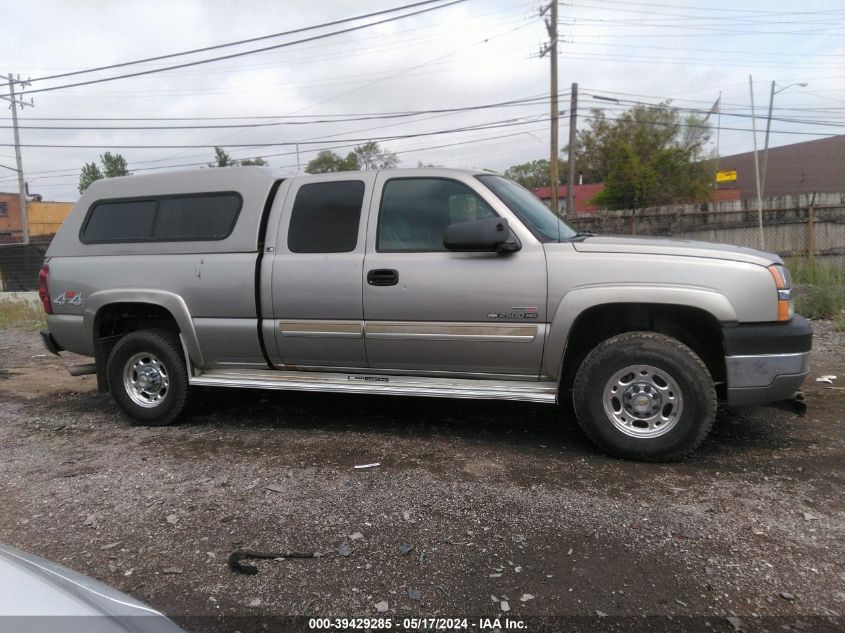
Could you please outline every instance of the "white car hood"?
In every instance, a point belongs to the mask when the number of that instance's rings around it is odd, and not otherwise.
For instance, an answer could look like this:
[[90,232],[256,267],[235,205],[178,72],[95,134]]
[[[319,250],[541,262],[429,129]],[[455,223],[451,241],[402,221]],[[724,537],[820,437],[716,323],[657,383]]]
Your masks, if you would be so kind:
[[119,591],[88,577],[41,558],[26,553],[6,545],[0,545],[0,610],[3,625],[17,633],[50,630],[74,633],[78,630],[90,633],[185,633],[182,629],[159,612]]

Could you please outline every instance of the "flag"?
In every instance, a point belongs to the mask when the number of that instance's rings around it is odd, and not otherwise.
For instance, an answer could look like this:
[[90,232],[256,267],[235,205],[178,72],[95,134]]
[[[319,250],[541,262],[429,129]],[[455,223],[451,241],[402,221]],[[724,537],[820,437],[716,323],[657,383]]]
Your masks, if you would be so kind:
[[712,107],[707,114],[703,121],[703,122],[707,122],[711,115],[715,114],[720,112],[720,108],[721,94],[714,103]]

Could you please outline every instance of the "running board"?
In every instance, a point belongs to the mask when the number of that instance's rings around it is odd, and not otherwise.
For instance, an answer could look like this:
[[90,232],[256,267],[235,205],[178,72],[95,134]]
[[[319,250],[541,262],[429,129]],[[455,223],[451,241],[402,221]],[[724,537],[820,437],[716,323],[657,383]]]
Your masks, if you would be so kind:
[[332,373],[316,372],[257,370],[210,370],[189,378],[190,385],[345,393],[355,393],[477,399],[494,399],[548,403],[556,403],[557,384],[552,382],[441,378],[443,377],[413,377],[389,375]]

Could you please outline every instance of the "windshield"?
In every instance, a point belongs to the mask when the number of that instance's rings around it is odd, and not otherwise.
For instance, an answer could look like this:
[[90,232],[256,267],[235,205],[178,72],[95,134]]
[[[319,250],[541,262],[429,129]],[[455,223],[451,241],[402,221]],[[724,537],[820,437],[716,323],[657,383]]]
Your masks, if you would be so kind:
[[502,177],[494,175],[478,175],[477,178],[508,206],[511,211],[543,242],[558,241],[576,236],[576,232],[551,211],[543,202],[532,193],[517,183]]

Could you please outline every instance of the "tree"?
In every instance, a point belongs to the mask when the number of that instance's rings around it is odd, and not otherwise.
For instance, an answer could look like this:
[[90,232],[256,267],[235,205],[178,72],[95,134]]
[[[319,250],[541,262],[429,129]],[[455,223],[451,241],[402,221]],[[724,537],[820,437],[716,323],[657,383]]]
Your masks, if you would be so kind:
[[358,165],[356,154],[349,153],[345,159],[329,150],[323,150],[312,160],[308,164],[304,170],[308,173],[314,174],[358,170]]
[[81,194],[96,180],[131,175],[127,167],[127,163],[124,157],[118,154],[107,153],[100,155],[101,169],[95,162],[87,163],[82,168],[79,179],[78,189]]
[[78,190],[80,194],[82,193],[95,181],[103,178],[103,174],[95,162],[87,163],[83,166],[79,179]]
[[576,170],[581,179],[587,183],[599,183],[604,181],[609,171],[607,163],[608,155],[606,148],[612,127],[612,123],[605,118],[603,110],[591,109],[590,127],[577,131],[576,164]]
[[237,166],[237,161],[232,158],[222,147],[215,146],[215,159],[216,163],[210,163],[208,167],[222,167]]
[[108,178],[126,176],[130,175],[125,158],[119,154],[112,154],[107,152],[99,157],[103,166],[103,177]]
[[587,182],[604,182],[605,188],[592,200],[597,204],[611,208],[638,208],[661,205],[681,201],[697,201],[709,199],[711,194],[710,181],[713,173],[705,157],[705,145],[709,138],[709,127],[697,116],[684,118],[666,102],[656,106],[637,106],[622,114],[612,121],[607,119],[601,111],[593,110],[590,127],[580,132],[577,159],[578,170]]
[[550,165],[548,160],[544,159],[539,159],[521,164],[511,166],[504,171],[504,176],[520,184],[527,189],[533,189],[550,186]]
[[354,148],[352,153],[356,158],[358,169],[364,170],[387,169],[396,167],[400,161],[394,153],[382,148],[377,142],[369,141]]
[[268,164],[262,157],[257,157],[253,159],[244,159],[239,162],[240,166],[267,166]]

